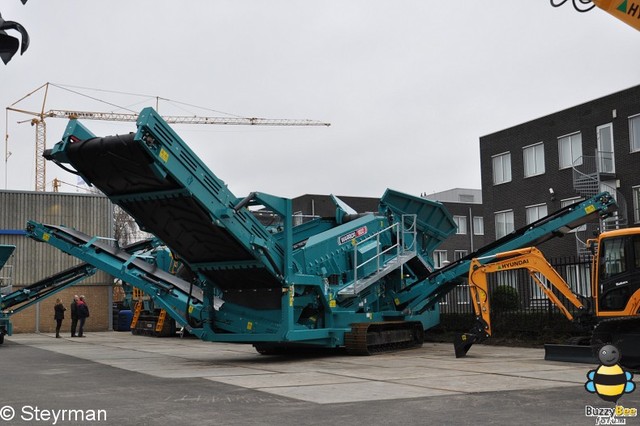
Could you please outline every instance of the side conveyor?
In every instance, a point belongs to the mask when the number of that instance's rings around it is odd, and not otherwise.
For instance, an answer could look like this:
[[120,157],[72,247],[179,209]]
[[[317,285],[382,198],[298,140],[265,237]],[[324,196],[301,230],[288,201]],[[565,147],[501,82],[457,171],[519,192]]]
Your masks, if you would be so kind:
[[19,289],[5,295],[0,295],[0,344],[4,342],[4,336],[7,335],[11,336],[13,327],[10,318],[13,315],[29,307],[43,299],[49,297],[65,288],[75,284],[94,274],[97,270],[89,265],[84,263],[48,277],[24,288]]
[[167,272],[148,262],[137,253],[131,253],[107,243],[103,240],[89,236],[81,232],[61,226],[46,225],[33,221],[29,221],[26,230],[28,236],[38,241],[46,242],[64,252],[72,255],[140,289],[152,297],[159,307],[166,310],[180,325],[197,334],[197,330],[193,328],[192,319],[197,320],[200,312],[203,307],[203,294],[202,289]]
[[430,308],[449,292],[459,284],[461,278],[467,275],[473,258],[482,259],[482,263],[489,262],[494,254],[529,246],[536,246],[557,236],[561,236],[590,221],[607,217],[618,208],[614,198],[608,192],[603,192],[587,200],[570,205],[535,222],[519,229],[471,254],[431,274],[424,280],[406,289],[397,295],[398,305],[407,305],[413,312],[421,312]]
[[30,305],[40,300],[48,297],[58,292],[66,287],[76,283],[96,273],[95,268],[85,263],[83,263],[51,276],[45,278],[35,283],[0,297],[0,311],[11,309],[11,313],[16,313]]

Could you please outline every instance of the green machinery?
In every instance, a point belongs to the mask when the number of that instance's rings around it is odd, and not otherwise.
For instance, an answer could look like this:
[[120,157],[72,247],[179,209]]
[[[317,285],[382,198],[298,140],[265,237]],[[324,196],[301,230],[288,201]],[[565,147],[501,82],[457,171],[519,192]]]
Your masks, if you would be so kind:
[[[182,327],[203,340],[253,344],[260,353],[272,353],[291,348],[326,348],[345,347],[349,353],[365,354],[421,345],[424,331],[439,322],[438,301],[466,275],[472,258],[539,243],[613,211],[616,203],[607,193],[568,207],[510,235],[442,269],[434,270],[432,252],[456,230],[451,216],[442,204],[388,189],[381,198],[378,211],[358,213],[335,196],[336,217],[320,218],[294,225],[290,200],[258,192],[237,198],[218,177],[213,174],[154,110],[146,107],[138,117],[136,133],[98,138],[76,120],[70,120],[62,140],[44,156],[96,186],[137,221],[142,229],[155,235],[184,266],[182,273],[170,274],[155,265],[147,250],[128,251],[69,227],[28,222],[27,235],[49,244],[144,291]],[[279,218],[277,225],[264,226],[252,212],[262,207]]]
[[[12,336],[13,326],[10,317],[51,296],[64,289],[80,282],[96,273],[96,268],[88,263],[82,263],[58,273],[54,274],[27,286],[5,293],[0,293],[0,345],[4,342],[4,335]],[[164,268],[165,251],[157,239],[153,238],[126,246],[122,249],[124,253],[138,253],[145,250],[154,254],[154,262]],[[15,249],[14,245],[0,245],[0,271]],[[157,252],[163,255],[155,254]]]
[[[114,330],[123,331],[130,331],[135,335],[143,335],[157,337],[166,337],[175,336],[179,331],[182,336],[185,329],[178,330],[174,319],[167,315],[164,310],[155,306],[154,299],[139,289],[130,285],[126,282],[120,281],[124,298],[114,306]],[[147,253],[147,259],[160,269],[175,274],[179,271],[184,274],[185,269],[180,269],[182,264],[177,260],[165,246],[161,245]]]
[[[43,299],[49,297],[63,289],[80,281],[94,274],[96,269],[88,264],[84,263],[51,276],[23,288],[13,291],[5,293],[0,293],[0,345],[4,342],[4,335],[12,335],[13,328],[10,318],[13,315],[29,307]],[[3,268],[15,249],[14,245],[0,245],[0,271]]]

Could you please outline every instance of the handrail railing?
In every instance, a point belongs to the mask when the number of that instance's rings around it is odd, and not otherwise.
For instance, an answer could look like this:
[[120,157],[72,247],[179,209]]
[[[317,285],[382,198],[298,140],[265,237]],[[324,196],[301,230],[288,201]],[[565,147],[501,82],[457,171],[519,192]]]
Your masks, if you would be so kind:
[[608,218],[600,221],[597,229],[585,226],[578,229],[575,234],[578,254],[587,254],[586,245],[586,239],[590,238],[594,230],[602,231],[621,228],[627,225],[626,215],[627,213],[627,205],[622,193],[617,188],[615,184],[610,181],[612,176],[615,172],[614,152],[595,150],[595,156],[581,156],[574,162],[573,169],[573,185],[576,192],[585,197],[592,196],[601,191],[608,191],[613,194],[618,205],[618,210]]
[[[381,261],[384,255],[396,251],[395,256],[388,259],[386,263],[401,256],[407,254],[415,254],[416,250],[417,230],[417,218],[414,213],[413,215],[402,215],[401,222],[397,222],[361,240],[355,240],[353,253],[354,259],[353,294],[357,291],[355,284],[358,280],[358,269],[374,261],[376,262],[376,272],[381,271]],[[358,246],[375,238],[376,240],[376,255],[358,264]],[[380,241],[380,236],[389,231],[394,232],[396,236],[396,243],[383,250]],[[410,238],[412,240],[408,246],[406,243]]]

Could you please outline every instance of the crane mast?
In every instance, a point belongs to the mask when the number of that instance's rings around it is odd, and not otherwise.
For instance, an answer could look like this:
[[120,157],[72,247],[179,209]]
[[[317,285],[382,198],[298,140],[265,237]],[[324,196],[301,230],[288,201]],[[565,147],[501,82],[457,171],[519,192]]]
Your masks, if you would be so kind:
[[35,182],[35,191],[44,192],[46,189],[46,168],[45,159],[43,155],[46,148],[46,124],[45,120],[38,118],[33,118],[31,123],[35,128],[35,173],[36,177]]

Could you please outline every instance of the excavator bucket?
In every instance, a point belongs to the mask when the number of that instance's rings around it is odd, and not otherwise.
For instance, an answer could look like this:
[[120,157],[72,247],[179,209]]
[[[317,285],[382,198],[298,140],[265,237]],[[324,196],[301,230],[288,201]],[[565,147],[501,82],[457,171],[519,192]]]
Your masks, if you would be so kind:
[[457,335],[454,340],[454,350],[456,358],[464,357],[474,343],[480,343],[490,336],[487,332],[487,324],[481,318],[477,318],[476,322],[470,332]]
[[478,339],[476,334],[468,333],[462,333],[464,334],[457,335],[454,340],[454,350],[456,358],[460,358],[465,356],[470,348]]

